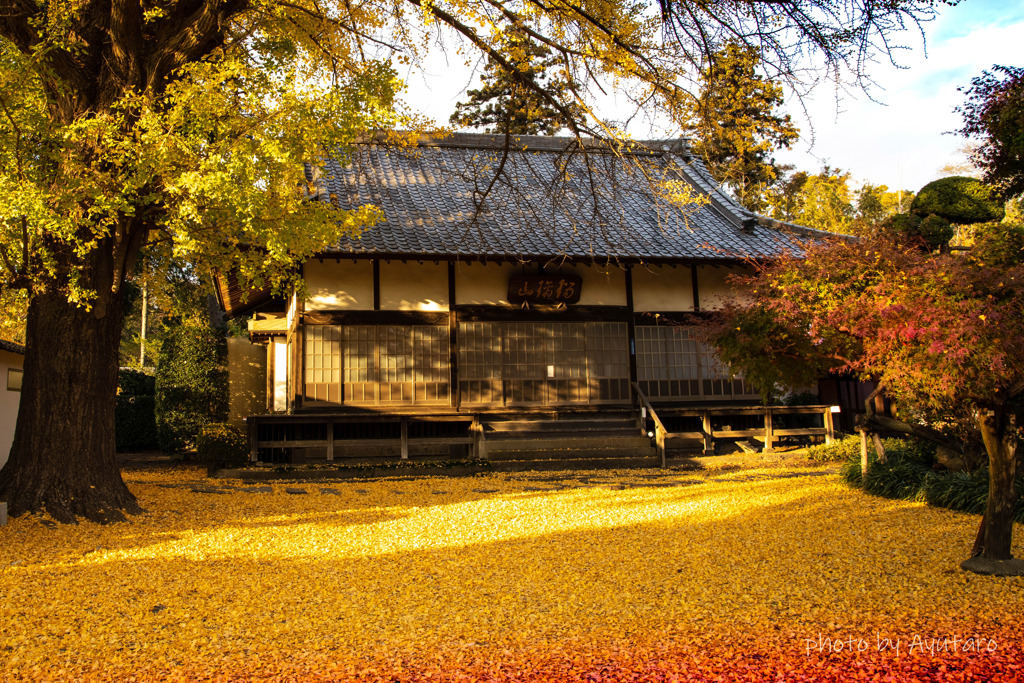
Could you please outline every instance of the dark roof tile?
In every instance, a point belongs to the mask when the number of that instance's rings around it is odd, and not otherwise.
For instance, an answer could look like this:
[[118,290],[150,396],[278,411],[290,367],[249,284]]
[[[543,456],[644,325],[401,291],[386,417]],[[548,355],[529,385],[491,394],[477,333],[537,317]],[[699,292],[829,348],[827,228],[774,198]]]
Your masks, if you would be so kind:
[[[344,238],[331,252],[377,254],[404,254],[428,257],[465,256],[515,257],[524,259],[562,257],[653,261],[759,258],[801,253],[806,246],[826,234],[756,217],[719,190],[701,162],[673,151],[645,148],[636,154],[614,155],[600,149],[588,149],[587,158],[565,138],[520,137],[505,158],[503,176],[493,180],[503,154],[500,136],[459,134],[446,142],[423,138],[417,148],[398,148],[372,144],[358,144],[345,165],[328,160],[317,195],[323,201],[333,193],[343,209],[373,202],[382,210],[385,220],[354,238]],[[659,194],[659,181],[679,178],[710,199],[708,204],[678,208]]]

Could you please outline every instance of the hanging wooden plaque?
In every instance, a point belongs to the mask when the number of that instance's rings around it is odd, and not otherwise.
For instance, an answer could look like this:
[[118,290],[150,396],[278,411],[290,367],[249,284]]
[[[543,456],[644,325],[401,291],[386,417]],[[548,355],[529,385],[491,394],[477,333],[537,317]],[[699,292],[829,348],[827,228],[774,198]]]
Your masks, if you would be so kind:
[[508,301],[513,304],[527,303],[532,304],[576,304],[580,298],[582,279],[579,275],[571,275],[554,274],[552,275],[514,275],[510,277],[508,288]]

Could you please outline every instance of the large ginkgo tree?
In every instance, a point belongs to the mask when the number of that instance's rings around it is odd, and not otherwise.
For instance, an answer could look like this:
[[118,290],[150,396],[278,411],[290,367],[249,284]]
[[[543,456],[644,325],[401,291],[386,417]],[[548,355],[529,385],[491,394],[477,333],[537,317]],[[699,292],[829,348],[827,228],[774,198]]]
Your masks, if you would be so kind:
[[[934,15],[934,0],[659,0],[433,0],[33,0],[4,0],[0,13],[0,293],[24,292],[27,302],[25,377],[13,448],[0,476],[0,499],[9,503],[11,515],[44,510],[58,520],[118,520],[139,508],[115,466],[113,413],[124,286],[142,249],[186,259],[200,269],[235,267],[246,278],[286,278],[293,264],[340,236],[372,223],[379,215],[372,205],[346,212],[307,200],[303,163],[316,163],[325,152],[337,155],[366,132],[417,128],[399,105],[398,71],[422,58],[427,47],[442,44],[453,55],[482,54],[543,97],[543,87],[503,56],[501,37],[515,32],[549,48],[563,79],[576,84],[578,104],[590,113],[583,122],[568,114],[574,134],[606,134],[590,98],[614,90],[661,122],[684,121],[694,68],[729,39],[757,47],[769,77],[806,76],[806,69],[858,78],[877,50],[886,51],[894,32]],[[557,110],[565,104],[554,96],[548,103]]]

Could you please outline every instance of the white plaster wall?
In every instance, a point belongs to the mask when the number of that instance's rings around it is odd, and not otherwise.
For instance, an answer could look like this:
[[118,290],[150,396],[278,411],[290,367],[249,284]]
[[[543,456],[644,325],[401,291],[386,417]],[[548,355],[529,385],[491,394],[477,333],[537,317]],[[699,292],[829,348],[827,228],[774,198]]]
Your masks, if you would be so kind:
[[456,301],[457,305],[496,305],[507,304],[508,280],[511,275],[522,271],[522,266],[508,263],[490,264],[457,262],[455,268],[455,279]]
[[280,411],[282,412],[287,410],[287,384],[289,360],[288,345],[285,343],[284,338],[277,338],[272,344],[274,356],[274,411]]
[[726,280],[730,274],[745,275],[753,273],[750,268],[742,266],[698,266],[698,291],[699,303],[702,310],[715,310],[721,308],[725,303],[730,302],[741,304],[749,303],[752,299],[750,292],[745,288],[741,288]]
[[443,263],[408,261],[385,261],[380,264],[380,305],[382,310],[423,311],[449,311],[447,264]]
[[578,305],[586,305],[625,306],[627,303],[625,273],[623,269],[612,266],[606,268],[594,266],[585,266],[573,268],[564,267],[557,270],[564,273],[575,273],[582,277],[581,297]]
[[0,468],[7,462],[13,439],[21,395],[21,391],[8,391],[8,369],[20,370],[23,366],[24,357],[20,354],[0,350]]
[[303,273],[309,297],[305,305],[306,311],[325,310],[373,310],[373,271],[372,262],[368,260],[340,260],[326,259],[322,262],[313,259],[304,265]]
[[[634,310],[638,312],[669,311],[693,311],[692,275],[691,267],[686,266],[675,267],[667,266],[635,266],[632,270]],[[703,307],[703,292],[701,292],[701,303]]]

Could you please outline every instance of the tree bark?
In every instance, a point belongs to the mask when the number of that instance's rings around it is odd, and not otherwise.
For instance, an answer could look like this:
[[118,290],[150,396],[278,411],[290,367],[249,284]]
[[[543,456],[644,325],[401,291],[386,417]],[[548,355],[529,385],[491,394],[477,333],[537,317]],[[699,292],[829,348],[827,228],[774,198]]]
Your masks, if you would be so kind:
[[[58,521],[68,523],[82,517],[99,522],[124,521],[126,513],[139,513],[141,509],[123,481],[115,457],[114,407],[117,387],[118,353],[122,321],[122,291],[99,291],[92,312],[77,306],[54,287],[35,295],[29,305],[23,388],[14,440],[9,460],[0,473],[0,500],[7,501],[11,515],[45,511]],[[97,314],[96,302],[101,304],[102,315]]]
[[978,410],[977,421],[989,458],[989,491],[984,520],[984,539],[981,557],[999,560],[1012,559],[1012,530],[1016,498],[1014,483],[1016,464],[1016,436],[1013,416],[1000,411]]

